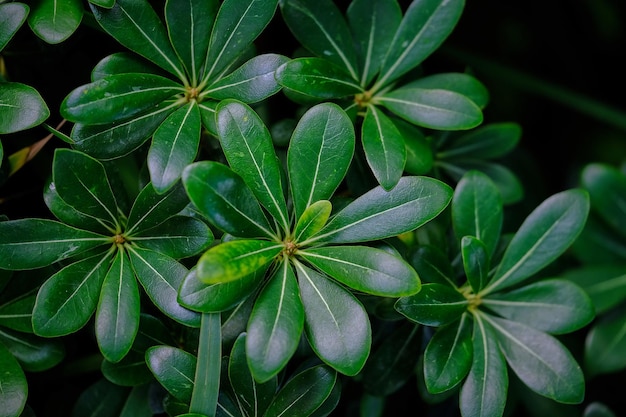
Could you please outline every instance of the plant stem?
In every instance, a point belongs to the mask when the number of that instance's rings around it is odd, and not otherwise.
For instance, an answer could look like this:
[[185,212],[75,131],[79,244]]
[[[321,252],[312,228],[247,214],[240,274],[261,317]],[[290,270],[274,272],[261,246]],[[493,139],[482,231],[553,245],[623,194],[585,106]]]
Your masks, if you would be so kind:
[[215,417],[216,414],[220,383],[221,359],[221,317],[220,313],[202,313],[198,352],[198,357],[194,381],[194,385],[189,412],[204,415],[208,417]]

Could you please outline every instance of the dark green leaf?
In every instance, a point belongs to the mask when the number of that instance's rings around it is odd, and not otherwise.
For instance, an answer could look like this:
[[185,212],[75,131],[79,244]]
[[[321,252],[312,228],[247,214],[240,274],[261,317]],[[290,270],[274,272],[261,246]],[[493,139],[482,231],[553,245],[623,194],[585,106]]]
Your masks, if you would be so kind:
[[[16,275],[5,288],[0,284],[1,289],[0,292],[0,327],[16,330],[25,333],[32,333],[32,312],[41,279],[28,273],[28,280],[21,279]],[[11,275],[11,271],[2,270],[1,275]]]
[[4,345],[19,362],[23,370],[30,372],[39,372],[47,370],[59,364],[65,357],[65,350],[63,342],[58,339],[51,339],[43,338],[30,334],[23,333],[0,328],[0,345]]
[[307,207],[299,218],[293,233],[294,238],[294,242],[304,241],[317,233],[324,227],[330,216],[332,209],[332,204],[327,200],[319,200]]
[[112,8],[101,8],[92,4],[90,6],[95,18],[104,30],[124,46],[153,62],[162,68],[178,77],[181,81],[185,79],[182,66],[170,43],[166,30],[158,16],[147,0],[117,0]]
[[137,233],[132,237],[132,241],[139,246],[161,253],[165,254],[175,259],[187,258],[196,255],[206,249],[213,241],[213,235],[209,227],[203,222],[197,219],[186,216],[172,216],[168,220],[153,228]]
[[184,91],[182,85],[159,75],[140,73],[124,73],[106,77],[78,87],[68,94],[61,104],[61,112],[64,117],[74,122],[88,124],[107,124],[124,121],[151,111],[162,102]]
[[348,375],[355,375],[362,369],[369,354],[371,343],[371,330],[367,313],[361,303],[349,292],[317,272],[299,263],[296,265],[301,297],[305,313],[305,329],[308,341],[313,349],[322,360],[341,373]]
[[360,242],[383,239],[413,230],[433,219],[447,206],[452,196],[452,191],[449,186],[435,179],[424,177],[403,177],[391,191],[386,191],[381,187],[377,187],[361,196],[348,205],[329,221],[328,225],[317,235],[309,241],[319,241],[333,243],[345,243]]
[[133,246],[128,246],[132,266],[136,276],[154,305],[167,316],[184,325],[192,327],[199,327],[201,315],[185,308],[177,302],[178,289],[188,272],[186,268],[175,260],[163,254]]
[[312,57],[294,59],[279,67],[276,72],[276,78],[280,85],[292,92],[319,99],[332,99],[341,98],[361,93],[363,91],[357,82],[340,67],[325,59]]
[[113,362],[119,362],[130,350],[139,328],[140,312],[140,295],[138,285],[133,273],[126,251],[118,250],[111,266],[103,281],[95,318],[95,333],[99,348],[106,360]]
[[592,402],[586,407],[584,412],[583,417],[617,417],[611,410],[608,406],[598,402]]
[[368,106],[367,111],[362,126],[362,132],[361,136],[366,158],[377,180],[385,190],[389,191],[396,185],[403,173],[407,156],[404,138],[393,122],[380,110],[375,106]]
[[276,93],[280,90],[280,86],[277,82],[275,76],[276,69],[289,60],[287,57],[276,54],[263,54],[254,57],[230,74],[205,88],[202,92],[202,96],[206,95],[211,98],[219,100],[231,98],[239,100],[246,103],[254,103],[262,100]]
[[115,363],[104,360],[101,365],[101,372],[106,379],[117,385],[126,386],[139,386],[153,381],[153,376],[146,364],[144,352],[139,352],[132,350],[119,361]]
[[30,10],[30,7],[24,3],[16,2],[14,3],[6,3],[0,4],[0,51],[2,51],[26,20]]
[[503,204],[508,205],[520,201],[524,195],[524,189],[520,180],[514,172],[508,167],[491,161],[469,160],[458,161],[450,164],[446,164],[443,169],[452,179],[460,179],[461,175],[470,170],[477,170],[482,172],[488,176],[494,183],[498,189],[502,197]]
[[[71,415],[73,417],[118,417],[121,411],[128,392],[128,388],[118,386],[104,379],[100,379],[91,385],[83,389],[80,395],[73,405]],[[94,404],[103,405],[95,408]]]
[[590,373],[594,375],[610,373],[623,370],[626,366],[626,356],[623,354],[626,348],[626,311],[622,308],[618,308],[614,313],[600,317],[596,323],[592,326],[586,337],[584,354],[585,362]]
[[356,82],[359,78],[357,72],[357,66],[352,37],[346,22],[339,9],[331,0],[291,0],[280,2],[281,12],[285,22],[299,43],[319,57],[323,58],[343,68]]
[[572,189],[555,194],[544,201],[527,217],[514,236],[507,248],[492,280],[482,292],[488,294],[514,285],[529,277],[553,261],[565,251],[578,236],[584,226],[589,210],[589,196],[584,190]]
[[398,297],[414,294],[420,290],[420,281],[416,272],[400,257],[380,249],[364,246],[330,246],[326,247],[314,248],[299,251],[298,254],[320,270],[344,284],[358,291],[379,296]]
[[27,85],[14,82],[0,82],[0,134],[7,134],[24,130],[36,126],[40,124],[49,117],[50,112],[45,102],[37,90]]
[[424,284],[418,293],[407,297],[403,297],[398,300],[395,305],[396,310],[411,320],[429,326],[441,326],[457,320],[468,308],[469,304],[467,299],[458,291],[446,285],[434,283]]
[[472,365],[473,350],[472,335],[472,323],[468,314],[463,314],[458,321],[441,327],[437,330],[429,342],[424,353],[424,377],[426,386],[429,392],[433,394],[443,393],[457,386],[468,374]]
[[585,383],[584,374],[569,351],[554,337],[520,323],[485,315],[485,320],[488,320],[496,331],[500,347],[508,363],[520,379],[532,390],[555,401],[570,404],[580,403],[584,399]]
[[472,100],[476,105],[482,109],[488,104],[489,98],[489,93],[485,86],[472,76],[464,73],[440,73],[420,78],[403,86],[403,88],[412,88],[437,89],[450,91],[458,93]]
[[142,232],[153,228],[161,224],[169,218],[178,213],[185,208],[189,201],[182,185],[172,188],[169,192],[162,194],[158,193],[149,182],[140,192],[135,201],[128,217],[126,235],[131,236],[136,232]]
[[197,154],[200,141],[201,127],[200,112],[194,100],[186,105],[181,107],[167,117],[155,132],[152,143],[147,156],[147,163],[152,183],[158,193],[163,193],[170,189],[180,179],[183,169],[189,164],[193,162]]
[[161,385],[172,395],[177,399],[185,403],[189,403],[191,399],[194,382],[194,377],[197,360],[195,356],[178,348],[169,346],[156,346],[149,348],[146,352],[146,362],[149,368]]
[[581,262],[592,264],[623,264],[626,260],[626,241],[620,234],[614,233],[618,230],[611,227],[598,216],[592,212],[588,218],[584,229],[579,237],[572,246],[571,250]]
[[312,415],[324,402],[330,394],[335,384],[337,376],[334,371],[323,365],[318,365],[300,372],[288,381],[276,395],[263,417],[278,417],[286,415],[294,415],[305,417]]
[[464,236],[461,241],[461,252],[465,274],[470,285],[473,291],[477,293],[485,286],[488,280],[488,276],[490,269],[490,259],[487,246],[480,240],[472,236]]
[[310,108],[300,119],[293,132],[288,151],[287,163],[296,219],[300,218],[305,209],[318,200],[329,200],[345,176],[351,162],[355,147],[355,135],[353,125],[346,113],[336,104],[324,103]]
[[626,212],[624,199],[626,195],[626,175],[622,172],[608,165],[596,163],[587,165],[583,171],[581,177],[582,184],[589,193],[593,210],[599,214],[610,226],[622,236],[626,238]]
[[46,266],[105,244],[112,242],[112,238],[83,230],[77,229],[55,221],[44,219],[27,218],[16,220],[0,222],[0,268],[14,270],[33,269]]
[[205,100],[199,104],[200,113],[203,126],[207,129],[210,134],[217,136],[217,130],[215,118],[216,108],[219,103],[218,101]]
[[297,349],[304,326],[304,311],[295,275],[291,266],[287,261],[283,261],[280,267],[275,272],[261,292],[254,305],[247,327],[246,350],[249,365],[254,378],[259,382],[264,382],[269,380],[285,367]]
[[577,267],[565,273],[562,277],[570,280],[582,288],[590,298],[595,309],[596,314],[600,315],[617,306],[626,299],[626,269],[623,265],[617,264],[609,264],[591,265],[583,267]]
[[454,280],[454,272],[450,261],[441,248],[431,245],[420,245],[411,255],[409,259],[410,263],[417,272],[423,283],[436,283],[448,285],[454,288],[456,284]]
[[521,137],[521,128],[518,124],[510,122],[505,122],[501,123],[493,123],[480,127],[465,134],[450,142],[451,143],[438,153],[439,157],[446,159],[452,159],[456,158],[467,159],[473,158],[482,159],[489,159],[501,157],[507,154],[516,147]]
[[83,16],[83,3],[79,0],[36,0],[32,6],[28,19],[29,26],[35,34],[49,44],[57,44],[63,42],[73,34],[80,24]]
[[430,142],[431,138],[426,136],[421,130],[414,125],[398,118],[392,120],[400,132],[404,140],[406,151],[406,156],[405,171],[410,174],[415,175],[424,175],[431,171],[434,163],[434,153]]
[[464,6],[464,0],[426,0],[412,2],[406,12],[391,44],[388,48],[388,52],[381,66],[381,74],[376,83],[377,88],[387,85],[408,71],[416,67],[441,45],[455,27],[462,13]]
[[105,255],[96,255],[66,266],[47,280],[39,290],[33,312],[33,329],[37,335],[48,337],[56,337],[76,332],[88,322],[96,309],[102,285],[109,268],[112,257],[112,251]]
[[220,388],[220,382],[222,371],[222,344],[221,321],[221,314],[217,313],[202,314],[200,333],[198,336],[199,340],[197,350],[197,361],[194,379],[194,385],[189,410],[191,414],[196,413],[200,416],[214,416],[216,412]]
[[482,123],[483,117],[481,109],[471,100],[465,96],[452,91],[410,87],[406,88],[400,88],[376,97],[376,102],[381,104],[394,114],[416,125],[437,130],[462,130],[474,128]]
[[129,52],[117,52],[109,55],[99,61],[92,70],[91,77],[91,82],[99,80],[111,75],[127,73],[135,73],[158,74],[162,71],[156,66],[141,57]]
[[555,334],[568,333],[580,329],[589,323],[594,317],[594,307],[589,298],[581,288],[568,281],[560,279],[550,279],[534,283],[506,293],[501,292],[489,295],[482,300],[483,305],[503,317],[514,321],[523,323],[539,330]]
[[289,230],[289,223],[282,182],[281,167],[277,158],[269,132],[261,119],[249,106],[234,100],[223,100],[218,107],[216,117],[218,134],[224,152],[232,169],[241,176],[261,203],[275,218],[285,230]]
[[0,393],[0,409],[3,417],[11,417],[20,415],[25,406],[28,394],[28,383],[23,371],[18,362],[2,343],[0,343],[0,367],[2,370],[2,390]]
[[127,398],[123,408],[118,417],[152,417],[154,413],[153,407],[149,400],[152,392],[151,390],[153,387],[149,384],[143,384],[145,385],[134,387],[132,388]]
[[218,228],[234,236],[241,237],[273,237],[274,233],[254,196],[240,176],[224,165],[213,161],[202,161],[190,165],[183,171],[182,180],[188,195],[195,207]]

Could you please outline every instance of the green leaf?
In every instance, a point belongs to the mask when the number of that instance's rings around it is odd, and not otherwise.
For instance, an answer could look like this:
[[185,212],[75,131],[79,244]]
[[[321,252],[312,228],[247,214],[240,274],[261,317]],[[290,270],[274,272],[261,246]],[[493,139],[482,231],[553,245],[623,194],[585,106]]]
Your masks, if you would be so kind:
[[626,358],[623,353],[626,348],[626,312],[622,306],[611,314],[605,315],[599,318],[597,322],[591,327],[586,337],[584,356],[586,368],[591,375],[599,375],[623,370],[626,366]]
[[474,128],[482,123],[483,119],[482,111],[472,100],[461,94],[452,91],[410,87],[396,89],[390,92],[375,97],[376,102],[383,106],[396,115],[418,126],[440,130],[462,130]]
[[[0,299],[0,328],[4,327],[10,329],[25,333],[32,333],[32,310],[34,305],[37,292],[42,280],[46,278],[45,270],[41,270],[42,277],[35,276],[28,274],[28,280],[20,279],[17,274],[5,285],[0,285],[2,287]],[[13,275],[11,271],[2,270],[0,275],[9,277]]]
[[589,196],[584,190],[573,189],[558,193],[548,198],[535,209],[524,221],[509,244],[491,282],[481,291],[485,294],[492,293],[517,284],[537,272],[560,256],[575,240],[584,227],[589,209]]
[[220,387],[222,356],[222,346],[221,315],[217,313],[215,314],[202,314],[202,316],[197,353],[198,358],[195,371],[194,384],[189,410],[192,414],[197,412],[199,417],[206,416],[214,416],[216,412],[217,408]]
[[112,8],[102,8],[89,3],[95,18],[102,28],[121,44],[178,77],[181,81],[186,79],[180,62],[170,43],[166,30],[158,16],[147,0],[116,0]]
[[91,82],[96,81],[111,75],[127,73],[134,73],[159,74],[159,72],[163,72],[161,75],[167,74],[150,62],[135,54],[126,51],[113,53],[100,60],[94,67],[91,73]]
[[386,191],[381,187],[377,187],[361,196],[349,204],[329,221],[328,225],[318,234],[308,241],[318,241],[332,243],[345,243],[362,242],[387,238],[415,229],[436,217],[448,204],[452,195],[452,191],[449,186],[435,179],[424,177],[403,177],[391,191]]
[[455,92],[467,97],[482,109],[488,104],[489,98],[489,93],[486,87],[471,75],[463,73],[440,73],[420,78],[405,85],[402,88],[417,88],[445,90]]
[[471,367],[468,376],[460,389],[459,406],[462,416],[500,417],[503,415],[506,402],[508,386],[509,382],[506,361],[498,345],[498,341],[495,332],[485,320],[483,314],[474,314],[474,330],[472,338],[473,342],[473,358]]
[[[14,82],[0,82],[0,134],[7,134],[25,130],[40,124],[49,117],[50,112],[45,102],[37,90],[27,85]],[[8,6],[11,4],[6,4],[3,6]]]
[[0,51],[2,51],[26,20],[30,10],[30,7],[24,3],[14,2],[16,3],[6,3],[0,4]]
[[317,272],[297,262],[296,266],[301,298],[304,306],[305,316],[305,329],[308,341],[315,352],[323,361],[341,373],[352,376],[357,374],[363,367],[368,357],[371,345],[371,329],[367,313],[361,303],[349,292]]
[[102,285],[95,318],[95,333],[99,348],[106,360],[113,362],[119,362],[130,350],[139,328],[140,310],[140,295],[138,285],[133,273],[129,259],[125,251],[118,250]]
[[332,209],[332,204],[327,200],[319,200],[307,207],[298,220],[298,221],[294,230],[294,242],[304,241],[317,233],[324,227],[330,216]]
[[220,229],[234,236],[241,237],[273,237],[274,233],[252,192],[240,176],[224,165],[213,161],[202,161],[190,165],[183,171],[182,178],[185,189],[195,207],[214,225]]
[[347,24],[339,9],[331,0],[291,0],[280,2],[281,12],[285,22],[299,43],[319,57],[323,58],[337,65],[346,70],[353,80],[358,80],[356,58],[351,34]]
[[221,72],[229,67],[249,46],[267,26],[275,14],[278,0],[257,1],[253,0],[225,0],[219,10],[211,34],[209,48],[204,67],[203,83],[219,78]]
[[439,157],[446,159],[466,159],[475,158],[483,160],[497,158],[501,157],[507,154],[515,148],[519,142],[522,132],[520,125],[510,122],[503,122],[501,123],[491,123],[466,133],[453,140],[443,149],[438,152]]
[[246,350],[250,369],[256,381],[261,382],[268,381],[284,368],[297,349],[304,326],[304,311],[295,275],[291,266],[287,261],[283,261],[281,265],[275,272],[261,292],[254,305],[247,327]]
[[224,283],[237,280],[249,275],[272,262],[283,249],[283,245],[272,242],[259,240],[248,239],[244,240],[235,240],[223,243],[213,247],[203,254],[197,264],[198,268],[197,274],[199,279],[207,284]]
[[482,241],[472,236],[464,236],[461,241],[461,251],[463,262],[464,271],[468,281],[473,291],[477,293],[485,286],[489,278],[490,264],[490,259],[487,247]]
[[162,386],[173,396],[180,401],[188,404],[191,400],[192,392],[194,384],[194,377],[197,360],[195,356],[181,349],[174,347],[161,345],[149,348],[146,352],[146,362],[150,370]]
[[296,219],[300,218],[307,207],[319,200],[329,200],[345,176],[352,160],[355,147],[355,136],[353,124],[346,113],[336,104],[324,103],[312,107],[301,117],[292,134],[287,157],[287,164]]
[[[128,393],[128,388],[115,385],[104,379],[99,379],[94,383],[84,388],[73,405],[71,415],[75,417],[117,417],[121,411]],[[94,404],[101,404],[107,406],[98,407],[94,407]]]
[[65,350],[63,342],[58,339],[52,339],[42,338],[32,334],[27,334],[7,329],[0,329],[0,345],[4,345],[19,362],[23,370],[29,372],[39,372],[47,370],[59,364],[65,357]]
[[307,369],[299,373],[287,381],[287,382],[276,395],[263,416],[266,417],[278,417],[286,415],[295,415],[305,417],[312,415],[324,402],[330,395],[336,382],[337,376],[335,372],[323,365],[318,365]]
[[289,221],[282,183],[281,168],[268,130],[258,115],[248,105],[232,100],[223,100],[218,107],[216,117],[218,134],[223,150],[232,169],[240,175],[260,202],[275,218],[285,230],[289,230]]
[[395,305],[396,310],[411,320],[429,326],[441,326],[457,320],[466,312],[469,306],[468,300],[458,291],[446,285],[434,283],[423,284],[421,290],[417,293],[413,295],[400,298]]
[[191,80],[192,85],[198,85],[201,69],[207,54],[209,43],[209,35],[215,20],[219,5],[218,0],[188,0],[184,1],[172,0],[167,0],[165,4],[165,18],[170,41]]
[[441,45],[453,30],[461,16],[464,6],[464,0],[425,0],[412,2],[405,14],[391,44],[388,48],[388,52],[381,66],[381,75],[375,84],[379,87],[385,86],[417,66]]
[[60,111],[65,118],[76,123],[91,124],[107,124],[126,120],[154,110],[154,107],[177,94],[184,92],[182,85],[159,75],[140,73],[123,73],[109,76],[81,86],[74,89],[63,100]]
[[141,386],[133,387],[128,395],[123,408],[118,417],[149,417],[153,416],[153,411],[152,406],[148,400],[152,386],[149,383]]
[[[580,267],[565,272],[562,277],[572,281],[577,285],[581,287],[590,298],[597,315],[602,314],[619,305],[622,301],[626,300],[626,270],[623,265],[616,264],[603,264]],[[602,280],[597,278],[602,276]]]
[[184,168],[193,162],[197,154],[200,141],[201,127],[200,112],[194,100],[181,107],[167,117],[155,132],[152,143],[147,156],[147,163],[151,180],[157,192],[163,193],[170,189],[180,178]]
[[580,329],[589,323],[594,317],[594,307],[586,293],[576,285],[563,279],[547,279],[504,293],[496,293],[482,299],[482,305],[501,316],[507,319],[525,324],[539,330],[554,334],[568,333]]
[[83,16],[83,5],[81,1],[77,0],[36,0],[32,6],[28,19],[29,26],[35,34],[49,44],[57,44],[62,42],[69,38],[76,30],[80,24]]
[[38,335],[48,337],[56,337],[69,334],[77,331],[87,323],[96,309],[101,288],[112,259],[112,251],[104,255],[96,255],[66,266],[47,280],[39,289],[32,316],[34,332]]
[[467,314],[463,314],[458,321],[440,327],[431,338],[424,353],[424,375],[426,387],[431,394],[443,393],[457,386],[468,374],[472,365],[473,350],[472,335],[472,323]]
[[362,126],[362,134],[361,136],[366,158],[377,180],[385,190],[389,191],[397,184],[403,173],[407,157],[405,143],[402,135],[393,122],[380,110],[375,106],[369,105]]
[[351,2],[347,10],[348,21],[355,42],[360,71],[360,86],[367,86],[378,72],[402,19],[402,11],[396,0],[373,1],[369,0],[356,0]]
[[104,221],[112,230],[116,230],[118,212],[116,200],[103,165],[95,159],[81,152],[59,147],[54,154],[52,172],[54,184],[56,191],[63,200],[76,210],[86,215]]
[[128,246],[128,251],[135,274],[140,283],[155,306],[167,316],[179,323],[191,327],[199,327],[201,315],[182,306],[177,301],[178,289],[188,272],[187,268],[173,259],[163,254],[133,246]]
[[126,235],[131,236],[136,232],[140,232],[149,230],[161,224],[174,215],[178,213],[186,207],[189,201],[182,186],[177,186],[163,194],[157,193],[150,182],[140,192],[134,202],[128,217]]
[[199,103],[199,107],[203,126],[207,129],[210,134],[217,136],[217,130],[215,116],[217,106],[220,102],[206,100],[201,103]]
[[276,80],[275,75],[276,69],[289,60],[287,57],[281,55],[268,53],[256,56],[251,59],[226,77],[220,79],[216,82],[211,84],[203,90],[201,96],[207,96],[217,100],[221,100],[231,98],[239,100],[246,103],[255,103],[267,98],[276,93],[280,90],[280,86]]
[[341,98],[361,93],[363,90],[356,81],[339,66],[322,58],[309,57],[293,59],[279,67],[276,71],[276,78],[279,84],[290,91],[309,97],[327,100]]
[[348,286],[358,291],[379,296],[398,297],[414,294],[420,290],[420,281],[416,272],[402,258],[380,249],[364,246],[330,246],[302,250],[297,253],[318,269]]
[[104,377],[111,382],[117,385],[124,386],[139,386],[153,382],[153,376],[146,364],[144,352],[139,352],[132,350],[119,361],[114,363],[103,359],[100,369]]
[[423,283],[435,283],[447,285],[456,288],[454,277],[455,275],[450,261],[441,248],[431,245],[420,245],[410,256],[409,261],[418,274]]
[[132,242],[143,248],[150,249],[156,252],[165,254],[175,259],[187,258],[195,255],[207,249],[209,245],[213,242],[213,235],[209,227],[203,222],[195,218],[177,215],[171,217],[156,227],[136,233],[132,238]]
[[598,402],[592,402],[585,408],[584,412],[583,417],[617,417],[611,410],[610,408],[603,404]]
[[0,416],[5,417],[12,417],[21,415],[27,400],[28,392],[28,384],[25,375],[18,362],[2,343],[0,343],[0,367],[2,370],[2,390],[0,393]]
[[28,218],[16,220],[0,222],[0,268],[15,270],[20,270],[40,268],[111,242],[112,238],[76,228],[52,220]]
[[518,202],[524,197],[524,189],[520,180],[514,172],[508,167],[491,161],[469,160],[464,160],[445,164],[442,168],[452,179],[457,180],[467,171],[476,170],[480,171],[487,175],[494,183],[498,189],[502,197],[503,204],[508,205]]
[[539,394],[561,403],[574,404],[580,403],[584,399],[585,383],[584,374],[571,354],[556,338],[527,326],[516,322],[485,315],[485,319],[492,325],[496,332],[501,349],[511,367],[523,383]]
[[617,169],[605,164],[596,163],[587,165],[584,169],[581,175],[581,181],[584,188],[589,192],[592,206],[594,211],[600,215],[603,220],[622,236],[626,238],[626,228],[624,198],[626,191],[626,175]]

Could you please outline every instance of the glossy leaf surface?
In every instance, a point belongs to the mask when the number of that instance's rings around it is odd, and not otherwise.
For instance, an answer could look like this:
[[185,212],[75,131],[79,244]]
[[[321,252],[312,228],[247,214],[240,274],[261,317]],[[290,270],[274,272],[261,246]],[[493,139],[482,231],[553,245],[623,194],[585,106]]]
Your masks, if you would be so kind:
[[[0,134],[7,134],[24,130],[36,126],[40,124],[49,117],[50,112],[44,100],[36,89],[27,85],[14,82],[0,82]],[[3,6],[8,6],[11,4],[6,4]]]
[[506,155],[518,145],[522,132],[521,128],[517,123],[503,122],[501,123],[491,123],[466,133],[450,143],[440,154],[442,158],[464,158],[466,159],[471,158],[488,159],[500,157]]
[[41,372],[52,368],[62,362],[65,357],[66,352],[62,340],[44,338],[31,334],[27,334],[7,329],[0,329],[0,344],[3,344],[19,362],[23,370],[29,372]]
[[308,57],[306,58],[298,58],[290,61],[278,68],[276,72],[276,78],[280,85],[291,91],[318,99],[335,99],[357,94],[363,91],[357,82],[340,67],[322,58]]
[[148,183],[139,193],[134,202],[128,216],[126,234],[132,236],[134,232],[149,230],[161,224],[169,218],[178,213],[188,204],[188,199],[182,186],[178,186],[173,188],[168,192],[161,194],[156,191],[152,184]]
[[24,3],[17,2],[13,3],[5,3],[0,5],[0,51],[2,51],[26,20],[27,17],[30,11],[30,6]]
[[73,34],[80,24],[83,16],[83,6],[81,2],[77,0],[37,0],[33,5],[28,18],[29,25],[35,34],[49,44],[57,44],[63,42]]
[[157,252],[165,254],[175,259],[181,259],[190,257],[196,255],[206,249],[213,241],[213,235],[210,229],[203,221],[191,217],[178,215],[171,217],[159,225],[151,229],[146,230],[136,234],[132,237],[132,241],[143,248],[150,249]]
[[450,323],[459,319],[469,306],[468,301],[462,294],[446,285],[434,283],[424,284],[418,293],[411,296],[401,298],[396,302],[395,307],[401,314],[414,321],[429,326],[440,326]]
[[[487,88],[474,77],[472,75],[464,73],[439,73],[416,79],[416,80],[404,85],[403,88],[412,87],[431,89],[437,89],[455,92],[467,97],[482,109],[488,104],[489,98],[489,94]],[[485,158],[483,155],[481,158]]]
[[28,384],[25,375],[18,362],[8,350],[0,342],[0,365],[3,370],[3,388],[0,394],[0,412],[3,417],[19,416],[24,408],[28,394]]
[[314,235],[324,227],[330,216],[332,209],[332,204],[327,200],[319,200],[307,207],[307,208],[299,218],[294,231],[294,242],[303,241]]
[[162,75],[167,73],[152,63],[135,54],[128,51],[111,53],[100,60],[94,67],[91,73],[91,81],[93,82],[111,75],[126,73],[140,73],[157,74]]
[[149,348],[146,352],[146,363],[156,378],[167,391],[177,399],[186,403],[190,403],[194,382],[194,376],[197,359],[193,355],[178,348],[160,345]]
[[488,280],[488,276],[490,268],[490,259],[486,245],[481,241],[472,236],[464,236],[461,241],[461,252],[465,274],[470,285],[475,293],[479,292],[486,284]]

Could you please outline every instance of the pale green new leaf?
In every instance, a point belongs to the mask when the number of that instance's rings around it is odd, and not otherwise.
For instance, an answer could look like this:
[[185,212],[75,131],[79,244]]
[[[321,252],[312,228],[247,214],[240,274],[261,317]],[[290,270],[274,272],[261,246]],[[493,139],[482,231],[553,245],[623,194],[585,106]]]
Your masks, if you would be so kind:
[[330,216],[332,209],[332,204],[327,200],[319,200],[307,207],[298,220],[294,232],[294,242],[304,241],[318,232],[324,227]]

